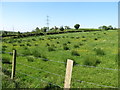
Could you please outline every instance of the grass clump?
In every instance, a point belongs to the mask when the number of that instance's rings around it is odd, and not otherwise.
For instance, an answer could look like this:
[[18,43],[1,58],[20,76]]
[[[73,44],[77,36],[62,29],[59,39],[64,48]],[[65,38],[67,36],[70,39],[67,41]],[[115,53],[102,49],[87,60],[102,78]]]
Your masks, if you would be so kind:
[[83,63],[84,65],[95,66],[101,63],[101,62],[97,57],[93,56],[88,56],[84,61]]
[[33,62],[34,61],[34,57],[32,56],[27,56],[28,63],[29,62]]
[[31,44],[29,43],[25,44],[28,46],[31,46]]
[[98,40],[96,37],[94,40]]
[[13,44],[13,46],[17,46],[17,44]]
[[24,55],[31,55],[31,50],[29,48],[25,47],[24,48],[21,53]]
[[97,55],[105,55],[105,52],[100,48],[94,48],[94,52],[95,51]]
[[36,41],[36,39],[34,38],[31,39],[34,41]]
[[26,46],[24,44],[20,44],[20,46]]
[[79,43],[80,46],[83,46],[83,43]]
[[74,56],[79,56],[81,55],[77,52],[79,51],[74,50],[70,53]]
[[67,45],[67,43],[63,43],[63,45]]
[[35,46],[38,46],[38,44],[35,44]]
[[51,51],[55,51],[54,47],[50,46],[49,48],[48,46],[48,51],[50,52]]
[[50,44],[48,43],[46,43],[46,46],[50,46]]
[[5,64],[11,64],[10,59],[8,56],[2,56],[2,63]]
[[32,55],[35,57],[41,57],[41,54],[39,50],[35,49],[32,50]]
[[63,49],[65,50],[69,50],[71,49],[67,46],[63,46]]
[[71,42],[69,41],[66,43],[71,44]]
[[74,45],[74,48],[79,48],[79,45]]

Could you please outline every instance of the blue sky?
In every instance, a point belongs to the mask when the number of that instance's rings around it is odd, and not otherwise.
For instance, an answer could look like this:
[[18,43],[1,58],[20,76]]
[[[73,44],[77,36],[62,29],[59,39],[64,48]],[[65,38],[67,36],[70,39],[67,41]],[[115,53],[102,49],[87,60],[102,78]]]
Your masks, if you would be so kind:
[[59,26],[57,27],[69,25],[72,29],[76,23],[77,25],[77,23],[81,25],[81,28],[97,28],[102,25],[111,25],[114,27],[118,27],[118,3],[116,2],[3,2],[2,5],[2,22],[0,26],[0,29],[3,29],[3,26],[5,30],[7,30],[12,31],[14,26],[14,31],[19,31],[23,32],[27,31],[31,31],[37,27],[41,28],[42,27],[46,26],[46,16],[49,15],[49,19],[50,27]]

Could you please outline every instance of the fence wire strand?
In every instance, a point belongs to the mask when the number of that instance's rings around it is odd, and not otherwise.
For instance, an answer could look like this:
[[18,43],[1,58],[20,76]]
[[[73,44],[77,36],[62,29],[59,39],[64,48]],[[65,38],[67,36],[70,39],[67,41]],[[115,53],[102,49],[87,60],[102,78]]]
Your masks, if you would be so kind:
[[[99,67],[86,65],[76,64],[76,66],[80,66],[93,68],[103,69],[110,70],[116,70],[120,71],[119,69],[115,69],[109,68]],[[61,63],[66,64],[66,62],[64,62],[52,60],[47,59],[43,58],[35,57],[39,59],[45,59],[43,60],[49,61]]]
[[[99,67],[86,65],[76,64],[76,66],[88,67],[93,68],[103,69],[107,70],[111,70],[120,71],[120,69],[107,68],[103,67]],[[66,64],[66,62],[64,62],[52,60],[47,59],[43,58],[36,57],[34,58],[43,59],[45,61],[49,61],[61,63]],[[17,55],[24,56],[32,56],[30,55],[25,55],[17,53]],[[12,54],[12,52],[3,52],[6,53]],[[1,50],[0,52],[2,52]]]
[[[30,77],[34,79],[36,79],[46,83],[50,83],[49,82],[44,80],[37,77],[34,77],[25,73],[18,71],[20,72],[16,71],[17,72]],[[57,84],[51,83],[50,84],[57,86],[59,86],[61,88],[63,87]]]
[[1,55],[3,53],[12,54],[14,53],[10,52],[0,51]]
[[103,69],[108,70],[116,70],[120,71],[119,69],[115,69],[109,68],[99,67],[86,65],[77,64],[76,66],[88,67],[93,68]]
[[82,83],[83,82],[94,85],[103,87],[112,88],[119,88],[117,87],[112,86],[102,85],[90,82],[79,80],[76,81]]
[[[64,76],[54,73],[41,69],[37,69],[36,67],[31,66],[20,63],[17,62],[18,64],[23,65],[30,68],[37,70],[40,70],[47,73],[54,75],[59,76],[63,78],[64,78]],[[109,70],[115,70],[116,72],[116,70],[120,71],[120,69],[115,69],[109,68],[99,67],[86,65],[76,64],[76,66],[86,67],[95,68]],[[79,82],[83,82],[94,85],[102,87],[113,88],[117,88],[119,87],[110,86],[97,84],[97,83],[90,82],[79,80],[76,81]],[[64,62],[52,60],[47,59],[43,58],[36,57],[34,58],[42,59],[46,61],[50,61],[55,62],[66,64],[66,62]],[[17,72],[28,76],[35,79],[39,79],[39,78],[31,76],[27,74],[21,72],[15,71]],[[0,53],[4,53],[13,54],[12,52],[8,52],[0,51]],[[17,53],[17,55],[22,56],[32,56],[30,55],[25,55]],[[56,84],[50,83],[50,84],[57,86],[59,86],[61,89],[62,86]],[[42,79],[39,80],[46,83],[49,83],[49,82]],[[3,68],[5,69],[3,69],[1,66],[0,68],[2,68],[2,70],[12,70],[10,69]],[[36,86],[37,88],[39,84],[37,84]]]
[[27,65],[21,63],[17,63],[20,64],[33,69],[38,70],[51,74],[62,77],[64,76],[58,74],[47,71],[42,69],[38,69],[35,67]]

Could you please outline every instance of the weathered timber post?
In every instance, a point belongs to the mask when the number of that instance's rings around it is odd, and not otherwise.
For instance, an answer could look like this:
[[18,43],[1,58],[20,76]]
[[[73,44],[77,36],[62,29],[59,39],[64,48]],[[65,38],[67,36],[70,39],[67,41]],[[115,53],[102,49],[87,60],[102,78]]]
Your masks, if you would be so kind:
[[64,90],[65,90],[68,89],[66,90],[70,89],[70,85],[72,73],[73,62],[74,61],[69,59],[67,60],[66,73],[65,77]]
[[13,54],[12,63],[12,68],[11,79],[14,79],[15,75],[16,65],[16,50],[13,50]]

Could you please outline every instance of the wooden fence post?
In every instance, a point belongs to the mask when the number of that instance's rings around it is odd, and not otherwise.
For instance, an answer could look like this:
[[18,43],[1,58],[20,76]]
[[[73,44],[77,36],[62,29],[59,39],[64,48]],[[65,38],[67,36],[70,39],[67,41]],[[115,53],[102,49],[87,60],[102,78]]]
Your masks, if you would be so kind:
[[68,59],[67,62],[66,70],[65,81],[64,86],[64,90],[66,89],[70,89],[70,85],[72,73],[73,61],[73,60]]
[[12,63],[12,68],[11,79],[14,79],[15,75],[16,65],[16,50],[13,50],[13,54]]

